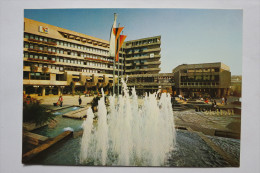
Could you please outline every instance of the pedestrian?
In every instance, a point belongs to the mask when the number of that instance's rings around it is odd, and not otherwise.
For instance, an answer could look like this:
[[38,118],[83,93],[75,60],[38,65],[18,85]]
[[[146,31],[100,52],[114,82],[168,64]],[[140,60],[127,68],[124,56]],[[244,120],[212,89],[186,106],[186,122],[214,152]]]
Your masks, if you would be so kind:
[[78,103],[79,101],[79,105],[81,105],[82,101],[81,97],[79,95]]
[[63,99],[61,95],[58,100],[58,101],[60,105],[60,107],[62,107],[63,101]]
[[225,103],[227,106],[227,97],[225,95]]
[[222,104],[224,104],[225,100],[224,96],[223,98],[222,96]]

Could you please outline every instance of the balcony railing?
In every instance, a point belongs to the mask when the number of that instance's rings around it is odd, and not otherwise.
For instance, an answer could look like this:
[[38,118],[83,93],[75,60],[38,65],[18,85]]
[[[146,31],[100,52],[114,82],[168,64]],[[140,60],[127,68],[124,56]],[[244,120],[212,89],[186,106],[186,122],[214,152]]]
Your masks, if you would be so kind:
[[141,47],[145,47],[150,45],[154,45],[161,44],[161,41],[156,42],[150,43],[136,45],[132,46],[132,44],[131,44],[127,46],[125,46],[125,49],[132,48]]
[[160,65],[161,63],[161,61],[150,61],[152,62],[148,62],[134,63],[127,63],[126,66],[130,66],[143,65]]
[[133,72],[146,71],[159,71],[162,69],[158,68],[145,68],[143,69],[127,69],[124,71],[129,72]]
[[38,40],[29,38],[28,41],[33,42],[45,44],[50,45],[56,46],[58,44],[54,42],[50,42],[42,41]]
[[52,54],[52,55],[57,53],[55,52],[54,52],[42,50],[30,48],[28,48],[28,51],[33,52],[41,53],[48,54]]
[[127,53],[129,55],[134,54],[145,53],[152,52],[156,52],[161,51],[161,48],[154,48],[152,49],[148,49],[140,51],[133,51],[135,52],[131,51]]
[[103,60],[98,58],[98,59],[86,57],[83,59],[89,60],[101,62],[108,63],[112,63],[110,64],[114,63],[106,60]]
[[127,61],[125,62],[128,62],[132,60],[140,60],[145,59],[156,58],[160,58],[161,55],[155,55],[152,57],[148,56],[144,56],[134,57],[124,59]]
[[27,60],[34,61],[39,61],[44,62],[55,63],[57,61],[49,60],[39,59],[31,58],[27,58]]

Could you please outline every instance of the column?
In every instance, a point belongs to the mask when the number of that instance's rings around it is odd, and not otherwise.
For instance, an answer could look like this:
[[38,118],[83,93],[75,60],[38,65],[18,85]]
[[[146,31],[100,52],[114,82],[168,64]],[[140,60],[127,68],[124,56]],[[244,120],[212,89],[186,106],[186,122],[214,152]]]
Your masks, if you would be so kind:
[[219,87],[217,90],[217,97],[221,98],[219,97],[221,97],[221,89]]
[[45,96],[45,86],[42,86],[42,91],[41,95],[44,96]]
[[61,88],[62,87],[58,86],[58,94],[60,97],[61,93]]

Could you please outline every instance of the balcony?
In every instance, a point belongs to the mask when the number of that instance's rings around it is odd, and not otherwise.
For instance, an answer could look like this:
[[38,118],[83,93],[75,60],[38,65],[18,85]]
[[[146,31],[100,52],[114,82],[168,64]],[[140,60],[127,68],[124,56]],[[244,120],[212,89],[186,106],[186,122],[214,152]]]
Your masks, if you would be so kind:
[[112,64],[113,62],[105,60],[103,60],[99,58],[98,59],[86,57],[84,59],[93,61],[98,62],[100,62]]
[[152,59],[153,58],[154,59],[159,58],[162,56],[160,55],[154,55],[154,57],[146,56],[142,56],[136,57],[126,58],[125,61],[128,62],[134,60],[139,60],[148,59]]
[[68,85],[67,81],[60,81],[44,80],[37,80],[23,79],[23,84],[26,85],[48,85],[61,86]]
[[144,69],[126,69],[125,72],[140,72],[145,71],[143,72],[150,71],[159,71],[162,69],[160,68],[148,68]]
[[[49,60],[39,59],[31,58],[27,58],[28,61],[35,61],[40,62],[38,61],[43,62],[50,63],[54,63],[57,61]],[[25,58],[25,60],[26,60],[26,59]]]
[[[34,52],[38,53],[49,54],[54,55],[58,53],[54,52],[42,50],[37,49],[27,48],[27,51],[32,52],[36,53]],[[26,52],[26,47],[25,50]]]
[[161,63],[161,61],[153,61],[149,62],[145,62],[141,63],[143,62],[139,63],[127,63],[126,66],[129,66],[127,67],[132,66],[145,65],[160,65]]
[[135,54],[144,53],[158,52],[162,51],[161,50],[161,48],[154,48],[152,49],[148,49],[141,51],[128,52],[127,55]]
[[133,47],[131,43],[129,46],[126,46],[123,48],[127,49],[131,48],[144,47],[152,45],[158,45],[159,44],[160,46],[161,42],[161,41],[157,42],[151,43],[136,45],[134,46]]
[[129,82],[128,81],[127,86],[172,86],[175,84],[173,83],[164,83],[150,82],[131,82],[133,83]]
[[56,46],[57,44],[58,43],[53,42],[39,41],[41,40],[32,39],[28,38],[27,40],[25,37],[24,41],[26,41],[40,44],[49,45]]

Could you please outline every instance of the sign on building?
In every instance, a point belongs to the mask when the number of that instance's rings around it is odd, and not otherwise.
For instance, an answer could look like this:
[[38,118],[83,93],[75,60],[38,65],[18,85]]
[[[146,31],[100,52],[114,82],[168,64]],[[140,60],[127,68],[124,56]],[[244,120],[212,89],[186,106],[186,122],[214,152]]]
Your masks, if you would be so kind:
[[47,27],[39,26],[39,32],[48,34],[48,28]]

